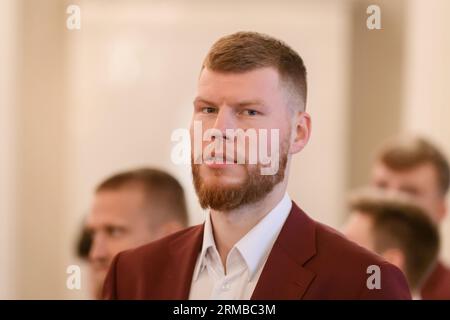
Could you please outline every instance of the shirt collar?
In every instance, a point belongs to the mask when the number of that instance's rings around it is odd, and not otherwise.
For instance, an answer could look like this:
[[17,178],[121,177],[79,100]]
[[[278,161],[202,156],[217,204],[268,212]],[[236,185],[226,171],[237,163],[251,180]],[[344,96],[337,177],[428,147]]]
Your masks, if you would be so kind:
[[206,255],[209,249],[212,248],[216,248],[213,233],[212,225],[209,212],[208,213],[205,221],[204,228],[203,237],[202,250],[200,254],[199,262],[196,267],[194,271],[194,275],[193,280],[196,281],[201,271],[205,268],[206,264]]
[[291,210],[292,206],[292,202],[288,194],[286,193],[281,201],[255,226],[241,239],[236,243],[235,247],[238,249],[245,261],[249,270],[249,275],[250,279],[254,276],[266,259],[270,252]]
[[[269,254],[275,241],[291,210],[292,206],[292,202],[287,192],[280,202],[256,225],[242,238],[238,241],[232,249],[236,248],[240,253],[245,261],[249,271],[249,278],[251,279],[259,269]],[[200,273],[206,265],[206,257],[207,253],[210,248],[216,248],[213,233],[212,225],[209,212],[205,222],[204,228],[202,250],[200,254],[199,261],[194,272],[193,281],[197,279]]]

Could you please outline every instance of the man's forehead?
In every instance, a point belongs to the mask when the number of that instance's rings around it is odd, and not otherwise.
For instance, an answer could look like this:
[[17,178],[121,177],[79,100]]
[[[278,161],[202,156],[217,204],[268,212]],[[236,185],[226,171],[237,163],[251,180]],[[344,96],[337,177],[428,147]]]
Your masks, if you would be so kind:
[[120,202],[125,203],[134,203],[140,200],[144,197],[144,191],[142,186],[138,185],[130,184],[131,185],[126,185],[119,188],[101,190],[95,193],[94,200],[97,203],[106,205],[110,203]]
[[395,170],[386,166],[386,165],[381,164],[376,168],[374,168],[372,179],[376,182],[383,182],[391,184],[402,190],[411,190],[415,192],[439,192],[439,179],[437,171],[431,163],[425,163],[415,166],[407,170]]
[[418,179],[421,181],[425,181],[422,179],[429,180],[435,180],[437,177],[437,173],[434,167],[431,163],[426,162],[415,165],[410,167],[399,169],[392,168],[382,162],[378,162],[374,168],[374,174],[386,174],[407,180],[413,180]]
[[243,72],[224,72],[211,70],[206,68],[202,70],[199,78],[198,85],[199,91],[208,89],[209,88],[215,88],[219,86],[234,87],[238,87],[243,86],[248,88],[252,87],[256,88],[261,87],[273,87],[275,88],[279,86],[279,75],[276,69],[269,67],[265,67]]
[[113,211],[92,211],[88,216],[86,220],[86,226],[88,229],[92,229],[105,227],[112,226],[117,226],[126,224],[130,220],[126,218],[126,215],[114,214]]
[[234,106],[240,106],[244,107],[258,104],[263,106],[282,103],[285,92],[281,88],[278,73],[274,68],[260,68],[251,71],[240,73],[227,73],[212,71],[205,68],[199,80],[197,92],[197,98],[205,102],[209,102],[217,106],[225,103]]
[[91,211],[91,216],[102,217],[106,216],[109,217],[115,217],[119,218],[129,216],[142,208],[144,203],[144,192],[138,189],[124,188],[125,189],[110,190],[106,190],[95,193],[93,204]]

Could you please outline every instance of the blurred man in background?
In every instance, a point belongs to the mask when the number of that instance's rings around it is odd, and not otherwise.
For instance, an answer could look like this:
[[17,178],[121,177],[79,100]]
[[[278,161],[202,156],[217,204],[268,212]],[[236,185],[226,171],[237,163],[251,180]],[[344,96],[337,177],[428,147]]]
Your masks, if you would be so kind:
[[400,194],[396,196],[378,192],[360,192],[354,195],[350,202],[351,215],[344,231],[345,235],[351,240],[368,249],[377,253],[404,272],[408,282],[412,295],[416,299],[420,299],[420,290],[424,282],[435,266],[439,249],[439,234],[436,226],[423,209]]
[[[424,208],[432,220],[439,226],[447,214],[446,196],[449,188],[450,172],[449,165],[444,155],[433,145],[424,139],[415,137],[398,137],[387,142],[379,152],[374,163],[372,173],[372,185],[388,191],[401,192],[409,195],[414,198],[417,203]],[[440,260],[422,288],[420,296],[424,299],[450,299],[450,270]]]
[[81,233],[78,243],[77,252],[80,258],[87,258],[91,274],[91,285],[94,298],[100,298],[104,280],[110,264],[115,255],[119,252],[139,246],[166,236],[187,226],[188,217],[183,188],[176,179],[167,173],[159,170],[145,168],[120,173],[108,178],[99,185],[96,190],[91,210],[86,220],[85,228]]

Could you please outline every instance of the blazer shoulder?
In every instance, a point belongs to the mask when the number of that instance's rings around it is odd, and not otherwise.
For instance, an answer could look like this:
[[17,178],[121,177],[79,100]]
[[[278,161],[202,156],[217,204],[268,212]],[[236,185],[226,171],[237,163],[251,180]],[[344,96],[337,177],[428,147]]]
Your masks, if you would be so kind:
[[120,260],[129,262],[134,265],[143,261],[147,261],[148,259],[155,260],[159,260],[164,259],[167,255],[169,247],[177,243],[184,243],[187,241],[191,241],[200,235],[203,229],[203,225],[196,225],[179,231],[167,236],[139,247],[127,250],[120,253]]
[[[194,247],[201,237],[203,228],[201,224],[177,232],[161,239],[139,247],[121,252],[114,258],[112,262],[104,284],[103,297],[106,299],[138,299],[157,298],[159,291],[164,289],[164,285],[174,273],[179,270],[173,266],[178,262],[177,268],[186,259],[177,259],[173,255],[173,250],[181,250],[181,253],[187,247]],[[168,271],[172,269],[172,273]]]
[[316,222],[317,224],[316,231],[318,255],[325,254],[330,257],[340,258],[336,263],[351,264],[356,264],[371,263],[380,264],[384,262],[382,257],[362,247],[346,238],[342,233],[326,225]]
[[321,272],[317,272],[317,277],[326,282],[335,283],[336,288],[342,288],[342,298],[361,299],[409,299],[411,298],[408,286],[405,278],[402,272],[395,266],[387,262],[380,256],[364,248],[349,240],[342,234],[336,230],[320,223],[316,222],[316,257],[311,262],[311,266]]

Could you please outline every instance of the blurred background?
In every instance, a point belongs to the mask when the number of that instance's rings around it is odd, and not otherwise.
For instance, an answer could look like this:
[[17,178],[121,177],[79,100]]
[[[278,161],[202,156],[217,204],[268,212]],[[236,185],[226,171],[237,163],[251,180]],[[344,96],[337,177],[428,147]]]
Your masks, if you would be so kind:
[[[68,290],[66,286],[66,266],[79,263],[75,256],[75,241],[83,218],[88,211],[95,185],[114,172],[139,166],[153,166],[167,170],[181,181],[187,192],[191,224],[201,223],[204,215],[198,204],[192,185],[189,166],[175,166],[170,159],[172,130],[189,126],[198,73],[202,60],[212,43],[223,35],[243,30],[263,32],[284,40],[304,58],[309,74],[309,93],[307,110],[312,114],[313,130],[310,144],[294,161],[290,179],[289,193],[313,218],[338,228],[346,216],[345,200],[348,190],[366,183],[374,150],[388,137],[403,132],[419,133],[433,141],[449,156],[450,152],[450,91],[447,87],[450,82],[450,2],[446,0],[375,1],[355,0],[331,1],[191,0],[91,0],[83,1],[43,0],[0,0],[0,299],[77,299],[86,297],[84,290]],[[368,30],[366,9],[372,3],[381,7],[381,30]],[[67,8],[74,3],[81,9],[81,29],[69,30],[66,26]],[[444,261],[450,262],[450,217],[442,227]]]

